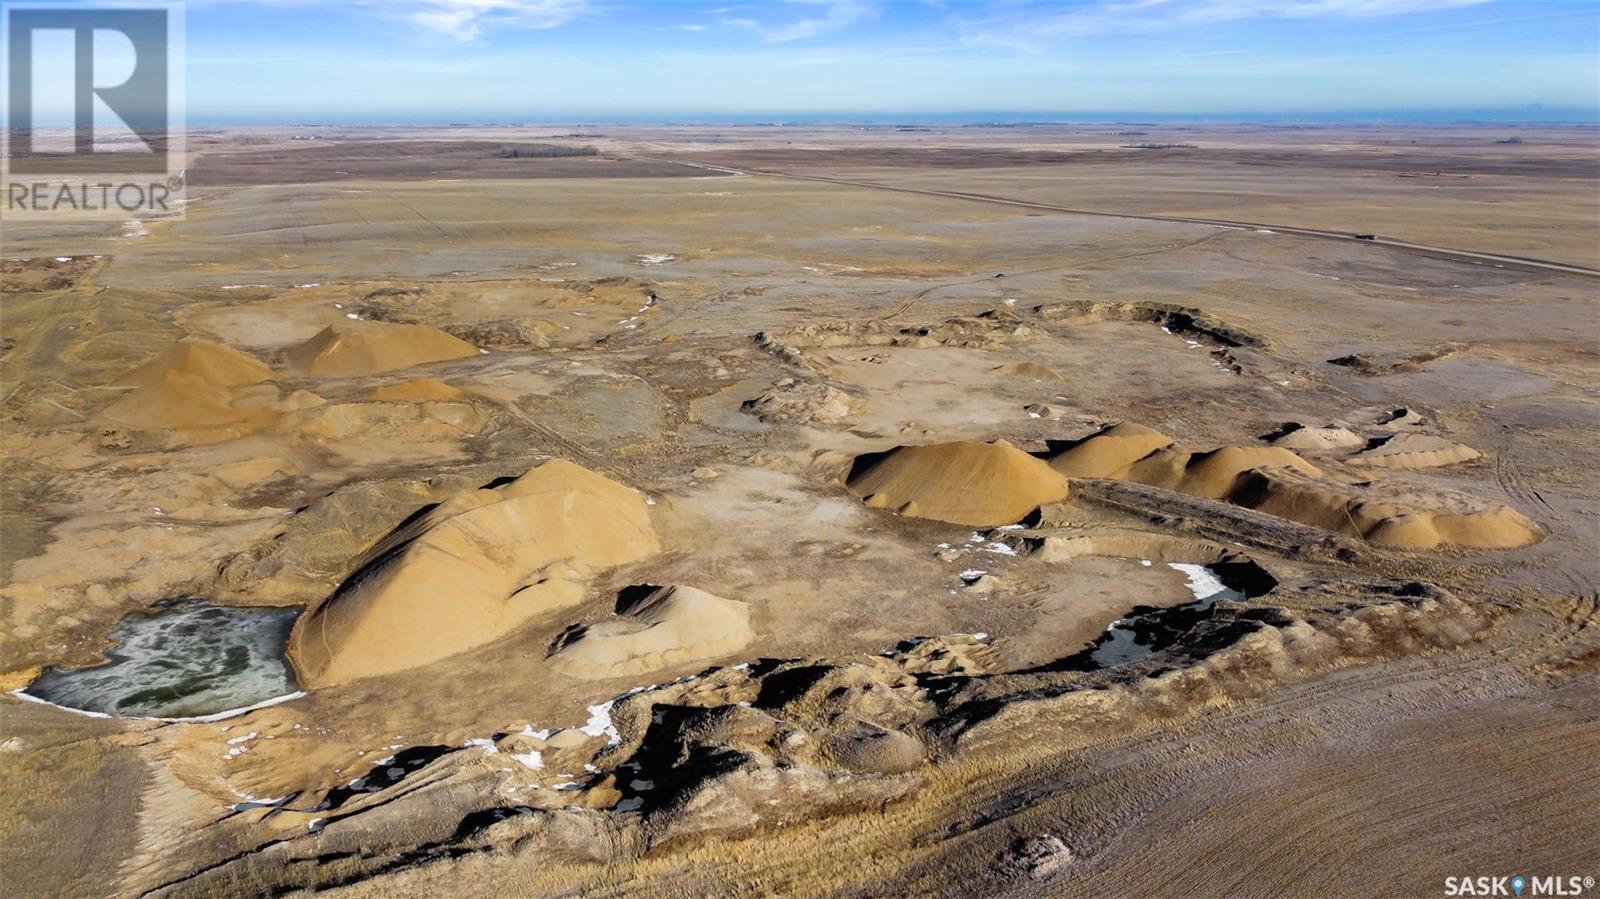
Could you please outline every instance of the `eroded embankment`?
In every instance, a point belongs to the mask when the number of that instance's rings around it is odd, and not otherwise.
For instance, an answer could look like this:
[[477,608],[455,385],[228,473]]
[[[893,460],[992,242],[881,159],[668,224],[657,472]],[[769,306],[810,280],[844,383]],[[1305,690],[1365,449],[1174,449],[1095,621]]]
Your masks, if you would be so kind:
[[197,894],[247,880],[280,889],[351,881],[467,855],[515,851],[574,862],[613,863],[686,840],[746,834],[917,797],[939,771],[990,751],[1021,721],[1078,722],[1080,743],[1121,734],[1161,719],[1184,718],[1219,702],[1244,701],[1334,667],[1469,643],[1485,634],[1500,613],[1462,602],[1443,590],[1415,582],[1350,582],[1342,604],[1300,613],[1274,605],[1244,605],[1225,597],[1168,611],[1158,645],[1137,661],[1108,668],[1067,665],[1010,674],[997,673],[984,637],[961,635],[909,641],[879,656],[759,661],[633,691],[592,709],[588,725],[545,731],[531,725],[456,746],[422,746],[403,750],[341,788],[240,805],[213,825],[220,844],[237,848],[205,864],[189,856],[190,875],[152,878],[176,894]]

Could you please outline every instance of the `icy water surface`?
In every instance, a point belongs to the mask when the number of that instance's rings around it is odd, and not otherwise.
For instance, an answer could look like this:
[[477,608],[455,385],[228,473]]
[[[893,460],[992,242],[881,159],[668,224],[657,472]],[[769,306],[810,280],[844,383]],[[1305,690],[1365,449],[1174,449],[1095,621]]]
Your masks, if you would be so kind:
[[285,642],[298,609],[222,607],[196,600],[181,600],[148,614],[127,616],[110,635],[116,645],[106,653],[110,661],[97,667],[71,670],[49,669],[23,693],[68,708],[116,716],[176,718],[206,716],[259,704],[296,691],[295,679],[284,657]]
[[1113,668],[1141,660],[1173,643],[1220,600],[1238,601],[1247,598],[1245,593],[1226,587],[1210,568],[1195,564],[1170,563],[1169,567],[1186,574],[1188,588],[1196,598],[1194,602],[1168,609],[1143,609],[1113,623],[1091,653],[1091,660],[1101,668]]

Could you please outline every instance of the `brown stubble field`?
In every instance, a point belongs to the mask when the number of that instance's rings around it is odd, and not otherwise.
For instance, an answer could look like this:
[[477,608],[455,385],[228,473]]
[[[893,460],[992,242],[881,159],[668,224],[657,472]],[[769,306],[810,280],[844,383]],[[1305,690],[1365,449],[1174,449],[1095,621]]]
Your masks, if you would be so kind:
[[[8,691],[47,667],[95,664],[120,618],[180,595],[235,605],[318,607],[416,510],[561,458],[647,496],[657,553],[583,576],[579,598],[455,655],[314,688],[303,698],[212,724],[90,719],[6,696],[0,710],[1,861],[28,895],[241,895],[338,885],[345,891],[741,894],[1433,895],[1447,876],[1508,871],[1596,874],[1600,644],[1595,277],[1262,230],[1145,219],[1170,215],[1357,233],[1592,268],[1600,240],[1596,132],[1586,128],[1277,128],[1144,126],[667,128],[580,125],[555,129],[314,129],[223,129],[200,136],[185,219],[52,230],[6,224],[0,391],[5,459],[0,648]],[[1188,603],[1183,574],[1161,563],[1258,564],[1276,582],[1139,664],[1090,672],[1062,665],[1133,608]],[[617,592],[636,584],[691,586],[739,603],[751,634],[734,650],[722,624],[679,624],[671,649],[603,676],[572,675],[572,640],[628,655]],[[1042,506],[1017,529],[933,510],[961,504],[962,463],[908,463],[889,505],[851,488],[862,456],[908,446],[1000,439],[1019,448],[984,499]],[[1239,448],[1225,485],[1062,452],[1121,421],[1146,426],[1188,451]],[[237,351],[272,370],[264,384],[128,386],[127,374],[187,337]],[[305,362],[329,326],[371,331],[370,360]],[[1031,453],[1072,478],[1062,496],[1011,492]],[[495,147],[533,141],[596,145],[596,158],[497,159]],[[339,789],[415,749],[419,767],[371,793]],[[450,334],[470,348],[410,365],[425,341],[399,325]],[[650,686],[611,707],[616,737],[579,730],[598,703]],[[1130,217],[1085,215],[985,201],[986,196]],[[281,810],[233,804],[290,795]]]

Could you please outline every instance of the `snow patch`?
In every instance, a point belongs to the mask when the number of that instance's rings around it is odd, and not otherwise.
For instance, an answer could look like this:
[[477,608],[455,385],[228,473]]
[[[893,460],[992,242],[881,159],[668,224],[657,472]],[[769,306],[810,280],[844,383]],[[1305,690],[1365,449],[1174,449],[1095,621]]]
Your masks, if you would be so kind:
[[1186,575],[1188,588],[1197,600],[1205,599],[1228,589],[1216,576],[1212,570],[1203,565],[1184,563],[1167,563],[1169,567]]

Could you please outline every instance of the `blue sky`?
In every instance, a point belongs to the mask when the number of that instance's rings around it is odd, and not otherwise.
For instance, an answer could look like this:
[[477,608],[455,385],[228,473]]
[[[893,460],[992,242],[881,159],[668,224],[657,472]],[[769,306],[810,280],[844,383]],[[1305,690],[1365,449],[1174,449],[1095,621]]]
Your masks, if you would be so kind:
[[190,121],[553,121],[963,117],[1003,112],[1006,117],[1351,118],[1595,118],[1600,104],[1600,0],[923,0],[775,0],[757,3],[602,0],[189,0],[187,26]]

